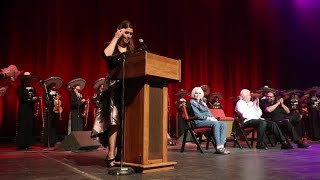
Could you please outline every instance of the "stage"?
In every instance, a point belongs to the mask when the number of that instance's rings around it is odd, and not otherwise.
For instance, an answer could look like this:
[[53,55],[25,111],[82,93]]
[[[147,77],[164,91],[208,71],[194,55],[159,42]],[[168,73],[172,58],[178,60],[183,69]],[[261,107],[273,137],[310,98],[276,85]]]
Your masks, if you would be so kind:
[[[309,142],[313,146],[308,149],[296,149],[290,150],[280,150],[280,145],[265,150],[249,149],[245,147],[242,149],[229,147],[232,154],[228,155],[215,155],[212,146],[202,154],[196,151],[196,146],[192,143],[188,143],[184,153],[180,153],[181,144],[179,143],[175,146],[168,146],[168,160],[177,162],[175,169],[166,171],[144,174],[137,174],[126,176],[116,176],[108,175],[108,168],[106,168],[103,161],[107,150],[102,147],[94,151],[84,152],[56,151],[53,149],[44,149],[40,145],[32,146],[31,150],[27,151],[16,151],[14,144],[2,144],[0,150],[0,177],[7,180],[12,179],[69,179],[131,179],[198,179],[252,179],[256,180],[261,179],[319,179],[320,175],[320,160],[319,156],[320,150],[320,142]],[[232,147],[232,142],[227,145]]]

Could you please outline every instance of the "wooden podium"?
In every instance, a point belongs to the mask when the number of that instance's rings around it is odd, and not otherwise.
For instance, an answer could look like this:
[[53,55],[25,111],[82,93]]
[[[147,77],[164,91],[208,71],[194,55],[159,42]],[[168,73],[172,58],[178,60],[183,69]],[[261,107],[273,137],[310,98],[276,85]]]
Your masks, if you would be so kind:
[[167,83],[180,81],[180,77],[181,61],[145,52],[139,52],[128,57],[125,63],[125,101],[126,105],[124,125],[124,165],[134,168],[137,172],[144,173],[164,170],[173,169],[176,162],[169,162],[167,156],[167,146],[168,100],[168,96]]

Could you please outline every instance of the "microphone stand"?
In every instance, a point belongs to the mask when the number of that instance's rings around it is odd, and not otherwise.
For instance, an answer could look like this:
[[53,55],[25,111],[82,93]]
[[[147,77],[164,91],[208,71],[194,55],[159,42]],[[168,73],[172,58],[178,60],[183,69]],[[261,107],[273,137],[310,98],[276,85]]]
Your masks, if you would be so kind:
[[123,163],[124,151],[123,149],[124,145],[124,126],[125,108],[125,84],[124,80],[125,76],[125,62],[127,57],[127,53],[122,53],[120,59],[121,57],[122,63],[122,89],[121,94],[122,92],[121,105],[121,127],[121,154],[120,167],[115,167],[111,168],[108,172],[108,174],[113,175],[128,175],[133,174],[136,172],[130,167],[123,167]]
[[49,108],[51,104],[48,93],[48,91],[46,83],[43,83],[43,84],[45,91],[46,99],[48,103],[48,106],[46,107],[47,111],[46,114],[47,128],[46,127],[47,131],[47,138],[46,136],[47,140],[47,144],[48,148],[50,147],[49,132]]

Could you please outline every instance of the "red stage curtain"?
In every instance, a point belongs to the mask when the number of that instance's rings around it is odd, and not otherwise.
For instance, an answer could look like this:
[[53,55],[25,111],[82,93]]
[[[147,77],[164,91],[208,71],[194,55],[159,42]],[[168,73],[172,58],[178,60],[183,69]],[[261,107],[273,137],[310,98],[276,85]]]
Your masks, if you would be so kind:
[[[186,1],[182,0],[174,1],[167,0],[159,1],[138,0],[134,1],[72,0],[54,0],[50,1],[36,0],[12,0],[2,2],[1,13],[1,66],[4,67],[10,64],[14,64],[21,69],[37,75],[42,79],[54,76],[62,77],[66,83],[74,78],[81,77],[87,81],[87,86],[83,92],[85,97],[92,97],[93,93],[92,83],[107,73],[106,64],[101,56],[103,44],[112,38],[119,22],[125,19],[131,20],[135,27],[135,42],[141,37],[148,44],[152,52],[160,55],[182,60],[182,82],[169,85],[170,105],[170,120],[174,121],[176,112],[174,104],[176,98],[173,93],[183,88],[191,91],[193,87],[207,84],[211,86],[213,91],[221,91],[224,95],[224,105],[226,114],[232,117],[233,110],[232,103],[229,97],[236,96],[242,88],[254,89],[266,85],[277,87],[278,70],[274,68],[267,71],[262,67],[279,62],[279,52],[278,33],[275,9],[267,3],[258,3],[254,1],[236,1],[214,0]],[[15,125],[17,108],[16,85],[8,91],[3,103],[3,121],[0,135],[13,135],[15,131]],[[59,124],[60,133],[66,133],[69,105],[69,93],[63,87],[62,91],[63,119]],[[87,130],[91,129],[93,119],[91,114]],[[43,89],[36,83],[38,93],[43,95]],[[42,122],[40,117],[37,123],[37,129],[41,129]]]

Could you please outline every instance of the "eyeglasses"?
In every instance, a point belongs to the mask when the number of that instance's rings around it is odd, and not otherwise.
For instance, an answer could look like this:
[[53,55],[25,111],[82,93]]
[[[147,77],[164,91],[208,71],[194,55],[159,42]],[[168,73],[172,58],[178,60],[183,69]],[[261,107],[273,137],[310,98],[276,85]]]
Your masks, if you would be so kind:
[[268,98],[273,98],[275,96],[265,96]]

